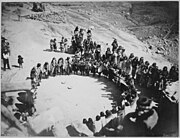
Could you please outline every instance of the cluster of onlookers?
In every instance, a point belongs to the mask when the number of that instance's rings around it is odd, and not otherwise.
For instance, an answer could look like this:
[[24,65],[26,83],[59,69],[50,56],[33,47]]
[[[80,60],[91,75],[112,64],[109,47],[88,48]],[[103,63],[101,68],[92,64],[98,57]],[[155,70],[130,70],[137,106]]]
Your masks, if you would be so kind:
[[5,41],[8,40],[6,38],[1,36],[1,59],[3,59],[4,70],[4,72],[7,68],[10,69],[9,59],[10,55],[10,47],[9,42]]
[[50,50],[53,51],[67,52],[68,48],[68,43],[66,42],[68,42],[67,38],[62,37],[60,42],[57,42],[61,45],[59,46],[57,45],[56,40],[55,38],[50,40]]
[[[77,75],[86,75],[88,76],[92,74],[93,78],[97,75],[99,77],[103,76],[118,85],[121,90],[123,100],[119,102],[117,106],[111,110],[107,110],[105,113],[103,112],[96,116],[94,121],[91,117],[87,120],[83,118],[83,123],[91,130],[94,136],[153,136],[153,127],[157,124],[158,116],[152,105],[152,100],[145,97],[139,97],[139,93],[134,85],[136,84],[142,87],[159,90],[165,90],[167,83],[177,81],[179,72],[177,66],[172,66],[170,70],[165,66],[161,69],[159,69],[155,62],[151,64],[142,57],[139,58],[132,53],[128,57],[125,52],[125,48],[119,45],[116,39],[113,40],[112,45],[112,51],[110,47],[108,47],[105,53],[101,54],[101,45],[97,43],[92,41],[92,30],[88,28],[86,40],[83,38],[84,34],[84,30],[76,27],[74,31],[74,35],[72,37],[72,47],[74,56],[65,58],[60,57],[59,59],[53,58],[50,63],[46,62],[42,65],[39,63],[31,69],[30,76],[33,93],[30,92],[31,96],[26,95],[26,97],[32,97],[34,101],[36,97],[36,89],[40,84],[42,79],[47,79],[51,76],[64,75],[69,75],[73,73]],[[6,65],[10,70],[9,62],[10,48],[8,43],[5,38],[2,38],[2,45],[1,50],[4,63],[4,70],[6,69]],[[55,51],[58,49],[63,52],[67,52],[67,39],[62,36],[59,49],[56,43],[56,39],[50,40],[50,47],[51,51]],[[125,112],[126,107],[131,106],[136,102],[137,104],[136,109],[134,112],[127,114]],[[18,59],[19,67],[22,67],[23,59],[19,54]],[[16,118],[25,117],[25,112],[21,114],[17,113],[15,114]],[[36,109],[31,105],[30,109]],[[21,106],[20,108],[25,108]],[[19,100],[23,101],[22,99]]]
[[88,118],[88,121],[85,117],[83,120],[83,124],[87,126],[89,130],[93,133],[94,136],[155,136],[155,132],[154,129],[158,122],[158,115],[156,111],[156,109],[157,105],[153,104],[152,100],[146,97],[142,96],[136,101],[137,107],[136,105],[135,111],[128,113],[124,112],[129,105],[120,106],[116,107],[111,110],[106,110],[104,114],[104,112],[99,112],[101,113],[94,118],[96,119]]
[[[85,75],[89,75],[92,73],[93,76],[98,75],[99,77],[102,75],[112,81],[118,85],[122,86],[122,81],[125,82],[125,90],[132,91],[135,93],[135,84],[140,85],[138,86],[149,88],[151,89],[164,90],[166,87],[167,82],[173,82],[178,80],[178,66],[172,66],[169,72],[167,66],[164,66],[163,69],[159,69],[155,62],[151,64],[142,57],[139,58],[132,53],[128,57],[125,52],[125,48],[119,45],[116,39],[112,42],[112,50],[108,47],[104,54],[101,53],[101,45],[99,44],[93,43],[92,38],[92,34],[90,28],[87,32],[87,39],[83,39],[83,29],[76,27],[74,31],[72,42],[72,46],[74,50],[75,55],[66,59],[60,58],[58,60],[55,58],[52,59],[51,63],[45,62],[42,68],[40,63],[35,67],[31,71],[31,76],[33,87],[38,86],[42,78],[47,78],[50,76],[62,75],[64,74],[68,75],[72,73],[77,74]],[[56,43],[54,38],[51,45],[52,49],[57,49]],[[60,45],[64,44],[64,37],[62,37],[62,41]]]

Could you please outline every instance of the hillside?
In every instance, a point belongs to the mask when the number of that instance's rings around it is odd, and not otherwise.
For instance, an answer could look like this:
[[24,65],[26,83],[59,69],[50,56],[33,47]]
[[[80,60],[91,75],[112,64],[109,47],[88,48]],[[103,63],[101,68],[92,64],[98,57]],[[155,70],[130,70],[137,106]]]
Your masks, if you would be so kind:
[[[176,10],[170,12],[165,10],[167,5],[157,5],[134,2],[72,2],[50,3],[43,3],[45,7],[45,12],[32,12],[33,3],[2,3],[1,30],[1,36],[5,37],[10,44],[11,53],[10,60],[11,70],[4,71],[1,69],[1,91],[4,92],[8,92],[8,96],[13,96],[15,100],[18,96],[17,92],[23,92],[30,88],[30,80],[28,78],[30,74],[30,70],[38,63],[50,62],[54,56],[57,60],[61,57],[65,58],[73,55],[66,53],[48,52],[50,39],[56,38],[57,42],[60,42],[62,36],[68,39],[68,44],[71,45],[71,37],[76,26],[86,29],[93,28],[92,33],[92,39],[102,46],[102,53],[104,53],[107,47],[111,47],[111,43],[115,37],[119,44],[123,46],[126,50],[126,54],[134,53],[135,56],[142,57],[150,62],[151,65],[154,61],[161,68],[166,65],[169,69],[172,64],[178,64],[178,48],[179,38],[176,26],[178,24],[175,16]],[[37,117],[31,118],[30,119],[31,128],[36,132],[33,132],[26,128],[22,128],[21,132],[13,127],[6,132],[10,135],[25,136],[27,131],[30,136],[39,134],[45,129],[53,124],[58,130],[55,131],[56,136],[70,136],[65,127],[71,124],[76,125],[80,132],[84,131],[89,133],[84,127],[80,125],[83,117],[94,117],[102,110],[109,109],[115,102],[115,100],[110,98],[110,91],[115,95],[118,93],[118,89],[111,83],[104,79],[92,78],[87,78],[80,76],[72,76],[52,78],[42,81],[42,85],[38,90],[38,94],[36,103],[37,113]],[[23,69],[16,68],[18,55],[22,55],[24,59]],[[3,118],[2,122],[3,130],[11,126],[11,121],[7,123],[7,120]],[[17,20],[17,8],[21,10],[22,21]],[[46,118],[50,118],[50,122],[46,122]],[[80,85],[84,86],[80,92]],[[3,67],[3,64],[1,60],[1,68]],[[155,11],[152,11],[156,5]],[[93,84],[91,88],[89,84]],[[55,90],[52,92],[52,87]],[[6,111],[2,106],[1,108]]]

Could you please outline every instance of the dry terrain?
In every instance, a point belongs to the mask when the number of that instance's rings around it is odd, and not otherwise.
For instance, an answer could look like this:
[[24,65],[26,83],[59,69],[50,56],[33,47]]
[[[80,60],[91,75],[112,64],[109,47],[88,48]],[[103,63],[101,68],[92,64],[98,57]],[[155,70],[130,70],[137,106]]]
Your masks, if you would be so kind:
[[[134,53],[138,57],[143,57],[151,63],[156,62],[160,69],[165,65],[169,67],[174,63],[178,64],[178,51],[179,35],[171,28],[177,27],[176,13],[177,6],[172,4],[173,10],[166,5],[141,2],[66,2],[59,3],[44,3],[46,10],[44,13],[38,13],[31,11],[32,7],[32,3],[23,3],[23,6],[16,3],[2,3],[1,28],[1,35],[5,37],[10,44],[11,51],[10,60],[11,70],[1,71],[1,92],[7,92],[7,96],[13,96],[14,103],[18,102],[16,98],[19,92],[23,92],[27,89],[30,89],[30,82],[27,78],[30,74],[30,70],[39,62],[43,64],[47,61],[50,62],[53,57],[59,58],[61,57],[66,58],[67,56],[71,57],[71,54],[55,52],[48,52],[50,39],[56,38],[59,43],[62,36],[66,37],[70,45],[73,32],[76,26],[86,29],[93,28],[92,33],[93,40],[102,45],[102,53],[111,45],[113,38],[117,39],[118,43],[126,49],[126,54]],[[37,89],[37,98],[35,102],[35,106],[37,110],[36,116],[30,117],[29,122],[31,130],[20,131],[13,126],[6,131],[7,135],[13,135],[17,136],[22,135],[45,135],[44,130],[53,125],[55,126],[54,135],[59,136],[79,136],[68,129],[68,125],[75,126],[78,132],[82,132],[88,135],[92,135],[82,123],[82,119],[91,117],[93,118],[102,111],[109,109],[119,101],[115,98],[118,94],[119,90],[113,83],[103,78],[69,75],[71,76],[63,76],[51,77],[46,80],[42,80],[41,86]],[[17,56],[21,54],[24,59],[23,69],[17,68]],[[21,10],[22,21],[17,21],[17,8]],[[2,120],[2,131],[8,128],[5,120]],[[32,15],[36,16],[35,20],[28,18]],[[170,9],[167,13],[166,9]],[[3,66],[1,61],[1,68]]]

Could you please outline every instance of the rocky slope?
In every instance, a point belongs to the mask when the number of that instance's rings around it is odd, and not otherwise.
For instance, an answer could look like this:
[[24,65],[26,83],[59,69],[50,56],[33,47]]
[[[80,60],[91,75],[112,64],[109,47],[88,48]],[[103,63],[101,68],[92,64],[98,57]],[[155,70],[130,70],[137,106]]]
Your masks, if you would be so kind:
[[[144,13],[142,5],[140,5],[128,2],[81,2],[64,2],[60,3],[44,3],[45,7],[45,12],[39,12],[39,13],[31,11],[32,7],[32,3],[2,3],[2,10],[1,35],[9,40],[11,49],[10,64],[14,67],[10,70],[5,71],[1,70],[1,88],[3,92],[8,91],[9,96],[14,96],[14,100],[17,96],[17,90],[21,90],[30,89],[30,81],[26,80],[29,75],[31,68],[39,62],[43,64],[46,61],[50,62],[53,57],[57,58],[71,56],[71,54],[48,52],[50,39],[56,38],[58,42],[60,41],[62,36],[67,37],[69,44],[75,27],[78,26],[84,28],[84,29],[93,28],[93,40],[102,45],[102,51],[104,52],[108,46],[110,48],[113,38],[117,38],[119,44],[123,46],[126,50],[126,54],[128,55],[132,52],[139,57],[142,56],[151,63],[156,62],[161,69],[166,64],[169,68],[172,63],[176,63],[177,58],[172,56],[174,51],[177,51],[178,47],[172,46],[172,49],[167,46],[171,41],[170,35],[164,39],[164,40],[158,35],[153,35],[160,31],[154,28],[157,25],[152,25],[148,26],[148,21],[145,22],[140,15]],[[55,84],[58,80],[52,78],[52,82],[43,82],[43,86],[39,91],[39,99],[36,105],[41,118],[51,117],[50,122],[46,122],[48,127],[55,121],[56,128],[61,129],[56,131],[56,136],[67,136],[66,130],[65,126],[67,126],[69,122],[74,121],[76,125],[82,121],[81,118],[84,116],[95,116],[100,110],[104,108],[103,106],[95,107],[98,106],[91,101],[95,100],[99,105],[103,104],[107,108],[111,107],[112,102],[111,100],[103,99],[103,95],[110,91],[116,92],[118,90],[106,82],[105,86],[93,79],[84,84],[85,88],[89,86],[89,82],[95,84],[93,88],[97,87],[97,90],[101,90],[102,94],[95,91],[93,93],[88,91],[87,95],[83,95],[82,91],[77,94],[85,97],[81,100],[87,100],[90,106],[85,106],[83,102],[78,101],[79,97],[74,93],[71,98],[67,97],[71,95],[67,92],[63,93],[59,93],[58,89],[51,94],[51,88],[47,88],[46,86]],[[38,125],[45,127],[43,119],[38,124],[35,118],[30,124],[34,124],[32,127],[34,128],[35,132],[24,126],[22,130],[12,127],[12,121],[8,122],[6,117],[1,120],[3,122],[2,126],[4,132],[6,132],[10,135],[12,133],[25,136],[28,130],[28,135],[36,135],[42,131],[38,129]],[[156,52],[158,46],[156,42],[157,40],[160,44],[165,42],[164,48],[160,47],[160,51],[164,50],[171,54],[163,56]],[[17,64],[17,56],[21,54],[24,58],[24,68],[22,69],[16,68]],[[17,21],[17,8],[21,10],[22,21]],[[67,122],[62,122],[66,125],[61,126],[58,121],[62,121],[67,114],[68,114]],[[10,118],[11,114],[2,106],[1,112],[5,113]],[[71,117],[69,113],[71,109],[74,110],[73,115],[77,117],[79,119],[74,120],[72,115]],[[73,83],[77,81],[73,79],[68,79],[67,83],[68,83],[75,87]],[[58,112],[59,120],[57,121],[57,116],[51,116],[56,111]],[[65,89],[62,85],[56,84],[54,87]],[[77,116],[81,108],[85,113],[79,116]],[[92,97],[92,93],[96,98],[88,101],[88,96]],[[112,89],[105,92],[104,91],[106,87],[112,87]],[[79,78],[78,82],[85,82],[84,78]],[[73,105],[68,105],[70,100],[74,100]],[[160,16],[154,15],[152,20],[155,20]],[[56,107],[51,109],[55,105],[61,105],[61,109]],[[173,39],[172,43],[178,44],[178,38],[176,42]],[[48,106],[44,106],[45,102],[49,102]],[[150,9],[149,10],[153,9],[153,5],[149,5]],[[79,91],[78,87],[74,90],[72,92]],[[171,63],[166,59],[171,57]],[[79,107],[75,108],[77,103],[79,103]],[[163,17],[162,22],[165,20],[166,16]],[[80,130],[84,130],[82,126],[80,126]],[[158,27],[163,25],[161,22]],[[150,50],[149,46],[153,46]],[[133,7],[132,13],[130,12]],[[149,18],[148,14],[146,18]],[[63,133],[57,133],[59,132],[65,132]]]

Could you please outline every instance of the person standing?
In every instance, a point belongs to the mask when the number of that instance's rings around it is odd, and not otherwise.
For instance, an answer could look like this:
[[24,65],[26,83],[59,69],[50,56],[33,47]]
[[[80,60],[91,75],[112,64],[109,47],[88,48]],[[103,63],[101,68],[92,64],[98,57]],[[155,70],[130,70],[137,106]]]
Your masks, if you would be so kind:
[[157,124],[159,118],[157,113],[155,109],[153,109],[158,107],[155,102],[148,98],[144,96],[141,96],[137,101],[137,106],[135,112],[128,113],[123,120],[122,124],[123,128],[123,136],[153,136],[153,129]]
[[114,40],[111,45],[112,45],[112,51],[113,53],[116,52],[116,51],[118,47],[117,39],[114,39]]
[[6,66],[7,66],[9,70],[10,68],[9,61],[10,53],[8,49],[4,49],[3,54],[3,59],[4,67],[4,71],[6,71]]
[[18,60],[19,68],[23,68],[23,65],[22,65],[24,61],[23,62],[23,57],[20,55],[18,55]]

